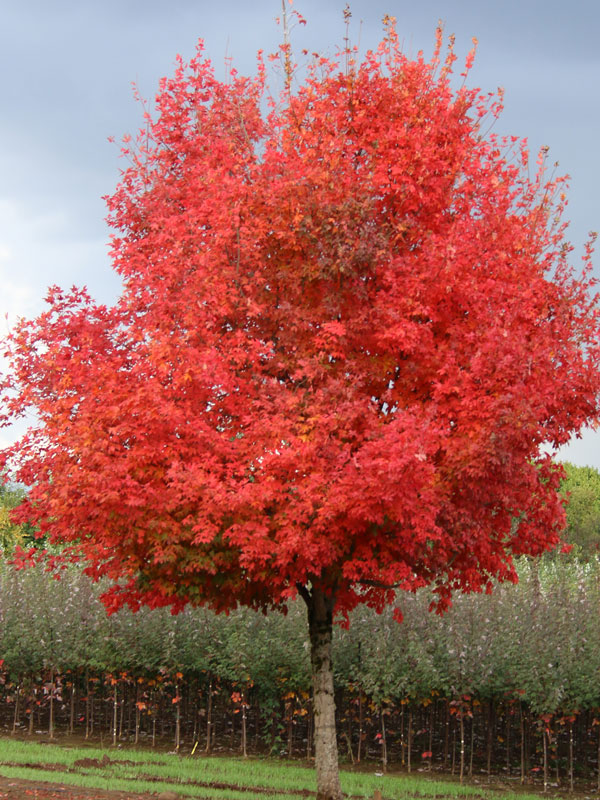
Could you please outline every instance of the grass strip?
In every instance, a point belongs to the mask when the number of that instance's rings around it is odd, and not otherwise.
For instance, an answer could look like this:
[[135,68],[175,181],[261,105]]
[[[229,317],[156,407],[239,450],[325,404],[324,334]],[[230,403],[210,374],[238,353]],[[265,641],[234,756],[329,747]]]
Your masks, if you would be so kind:
[[[6,767],[0,765],[0,775],[7,778],[20,779],[32,781],[43,781],[49,783],[57,783],[81,788],[128,792],[136,794],[141,793],[158,793],[162,791],[174,792],[184,797],[192,797],[196,800],[264,800],[264,792],[253,793],[245,791],[207,787],[202,787],[199,794],[198,786],[191,785],[175,785],[171,783],[151,782],[140,780],[131,780],[102,775],[82,774],[54,771],[48,774],[41,769],[26,767]],[[298,794],[277,793],[274,800],[298,800]]]
[[[257,758],[239,759],[228,757],[194,757],[140,750],[107,750],[30,742],[0,738],[0,767],[2,773],[8,775],[8,770],[19,769],[25,771],[19,777],[38,780],[45,766],[44,780],[94,788],[141,792],[174,791],[184,796],[197,796],[199,791],[202,798],[226,798],[240,800],[263,798],[299,800],[300,796],[316,791],[314,769],[294,763]],[[472,800],[499,800],[498,790],[432,779],[424,776],[380,776],[368,773],[343,770],[341,774],[342,789],[349,797],[370,799],[378,788],[384,797],[399,800],[411,798],[464,798]],[[537,795],[527,795],[503,790],[502,799],[539,800]]]

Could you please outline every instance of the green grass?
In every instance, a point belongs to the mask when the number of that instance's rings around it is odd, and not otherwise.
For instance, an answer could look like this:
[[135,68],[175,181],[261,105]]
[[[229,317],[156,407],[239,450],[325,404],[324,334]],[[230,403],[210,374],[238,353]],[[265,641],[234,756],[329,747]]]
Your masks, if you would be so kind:
[[[256,758],[244,760],[235,758],[182,756],[138,750],[107,750],[51,745],[0,738],[0,775],[14,779],[40,780],[82,787],[131,792],[150,792],[173,791],[184,797],[236,800],[300,800],[302,790],[315,791],[314,770],[295,763]],[[428,779],[424,777],[368,774],[343,771],[341,777],[343,791],[348,795],[361,798],[371,798],[376,788],[389,800],[407,800],[411,798],[476,798],[511,800],[539,800],[538,796],[488,790],[477,787]],[[98,765],[75,765],[81,759],[101,760],[108,756],[110,763]],[[209,786],[216,783],[227,787]]]

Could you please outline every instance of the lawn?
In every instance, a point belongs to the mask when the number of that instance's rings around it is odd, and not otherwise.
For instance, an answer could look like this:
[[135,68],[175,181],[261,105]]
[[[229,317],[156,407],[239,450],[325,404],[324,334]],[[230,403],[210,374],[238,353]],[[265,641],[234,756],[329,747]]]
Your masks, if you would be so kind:
[[[0,774],[8,783],[21,780],[58,784],[61,792],[71,791],[71,797],[94,797],[94,788],[103,792],[123,792],[129,797],[146,794],[229,800],[297,800],[301,797],[310,797],[315,790],[315,778],[313,769],[295,763],[269,759],[246,759],[218,757],[195,757],[141,750],[106,750],[29,742],[0,738]],[[539,796],[491,789],[431,779],[424,776],[390,775],[343,770],[341,777],[343,791],[350,798],[372,798],[378,789],[385,800],[402,800],[410,798],[471,798],[479,800],[511,800],[539,800]],[[40,794],[38,786],[38,797],[56,796]]]

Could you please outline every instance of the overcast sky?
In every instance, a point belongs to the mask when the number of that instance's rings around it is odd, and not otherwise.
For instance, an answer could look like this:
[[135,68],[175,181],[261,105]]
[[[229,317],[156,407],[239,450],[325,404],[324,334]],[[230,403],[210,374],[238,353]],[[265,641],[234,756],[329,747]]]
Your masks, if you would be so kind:
[[[0,132],[0,321],[4,332],[17,316],[32,316],[41,309],[48,284],[87,286],[97,300],[111,303],[120,288],[107,256],[108,233],[102,196],[113,191],[119,176],[118,146],[108,142],[108,137],[138,130],[142,111],[132,98],[131,82],[151,101],[161,76],[171,74],[175,56],[191,57],[200,36],[221,77],[227,55],[241,73],[254,73],[257,50],[274,51],[282,33],[274,22],[281,9],[280,0],[229,0],[219,5],[212,0],[53,0],[3,0],[0,34],[1,93]],[[495,131],[528,137],[532,150],[548,144],[552,161],[560,161],[560,171],[571,175],[568,212],[571,238],[579,254],[588,231],[599,228],[600,141],[600,58],[597,40],[600,18],[600,3],[596,0],[356,0],[352,4],[351,37],[363,49],[375,46],[381,37],[383,15],[393,14],[406,52],[431,54],[437,20],[442,18],[447,34],[455,33],[460,60],[470,48],[473,35],[480,41],[471,83],[487,91],[505,88],[505,111]],[[294,6],[307,20],[307,26],[295,28],[291,40],[298,53],[303,47],[331,54],[344,38],[343,0],[296,0]],[[600,467],[600,435],[588,434],[561,455],[576,463]]]

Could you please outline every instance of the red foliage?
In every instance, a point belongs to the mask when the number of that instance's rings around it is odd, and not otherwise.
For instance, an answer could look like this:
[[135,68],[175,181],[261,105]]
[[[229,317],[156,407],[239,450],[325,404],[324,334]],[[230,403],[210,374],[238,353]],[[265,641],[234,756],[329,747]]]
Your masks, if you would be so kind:
[[543,448],[562,444],[598,413],[598,313],[589,278],[590,244],[581,278],[572,271],[560,216],[565,203],[562,179],[546,182],[542,152],[535,177],[527,178],[527,149],[517,138],[484,137],[482,130],[500,112],[501,100],[450,84],[451,53],[440,68],[439,47],[430,63],[402,55],[392,26],[378,50],[345,70],[320,57],[300,89],[262,113],[266,73],[260,59],[257,77],[218,82],[202,52],[160,84],[156,119],[122,149],[131,161],[108,205],[115,236],[111,253],[124,288],[114,308],[96,305],[83,290],[50,289],[44,314],[19,324],[5,344],[12,371],[4,378],[5,422],[32,411],[39,422],[3,455],[3,463],[33,489],[17,516],[85,557],[89,574],[117,582],[106,598],[108,608],[208,603],[220,610],[236,606],[279,607],[309,582],[335,592],[338,611],[362,601],[379,608],[392,597],[391,588],[435,584],[442,607],[453,589],[486,590],[494,578],[514,580],[510,554],[538,553],[556,544],[565,518],[557,491],[561,474]]

